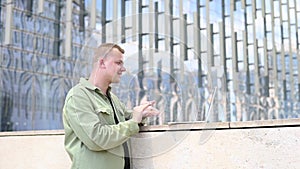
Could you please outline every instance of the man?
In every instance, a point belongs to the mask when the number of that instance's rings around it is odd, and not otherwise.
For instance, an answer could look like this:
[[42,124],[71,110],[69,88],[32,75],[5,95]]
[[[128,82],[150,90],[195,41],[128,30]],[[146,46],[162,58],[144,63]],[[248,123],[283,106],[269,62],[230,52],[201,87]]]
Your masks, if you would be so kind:
[[[128,146],[126,142],[129,138],[139,132],[139,124],[144,118],[160,114],[153,106],[154,102],[150,101],[145,104],[134,107],[133,110],[127,110],[124,104],[120,102],[118,98],[111,92],[110,83],[119,83],[122,73],[126,70],[124,66],[124,50],[118,45],[110,43],[106,43],[101,45],[95,50],[93,68],[88,80],[81,78],[79,83],[68,92],[63,110],[63,121],[65,133],[65,147],[72,161],[72,169],[117,169],[130,168],[130,162],[128,156]],[[124,120],[128,118],[130,120]]]

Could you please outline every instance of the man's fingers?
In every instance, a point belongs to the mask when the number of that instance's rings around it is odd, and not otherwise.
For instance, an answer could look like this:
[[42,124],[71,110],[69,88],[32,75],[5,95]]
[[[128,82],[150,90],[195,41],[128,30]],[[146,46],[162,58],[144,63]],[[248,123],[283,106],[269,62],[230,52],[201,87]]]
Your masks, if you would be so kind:
[[145,109],[144,113],[143,111],[144,116],[148,117],[151,116],[155,116],[160,114],[160,111],[155,108],[151,106],[149,107],[146,109]]
[[146,106],[141,108],[143,109],[141,110],[144,110],[148,108],[150,105],[152,107],[155,103],[155,101],[148,101],[147,103],[140,105],[142,106]]
[[151,100],[153,101],[143,101],[142,100],[141,105],[152,105],[152,107],[155,103],[155,100]]
[[144,105],[140,105],[145,107],[141,108],[143,109],[143,111],[147,109],[152,105],[150,104],[146,104]]
[[153,106],[155,104],[155,100],[151,100],[153,101],[150,101],[147,103]]

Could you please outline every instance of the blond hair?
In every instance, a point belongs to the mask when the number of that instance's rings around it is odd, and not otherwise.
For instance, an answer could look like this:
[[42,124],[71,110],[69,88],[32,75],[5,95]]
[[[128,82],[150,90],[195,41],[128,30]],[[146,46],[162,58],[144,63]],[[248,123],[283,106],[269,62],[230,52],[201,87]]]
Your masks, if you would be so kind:
[[125,53],[124,49],[119,46],[119,45],[112,43],[104,43],[102,44],[98,47],[95,49],[94,54],[94,63],[98,61],[98,59],[102,57],[103,58],[105,58],[109,53],[110,52],[115,48],[116,49],[123,54]]

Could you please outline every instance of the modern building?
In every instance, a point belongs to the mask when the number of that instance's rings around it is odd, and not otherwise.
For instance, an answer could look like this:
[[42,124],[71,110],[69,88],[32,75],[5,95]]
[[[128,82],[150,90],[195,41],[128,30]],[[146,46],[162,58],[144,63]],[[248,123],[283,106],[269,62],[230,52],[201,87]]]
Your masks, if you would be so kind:
[[171,122],[196,121],[222,122],[300,118],[300,65],[299,45],[300,0],[187,0],[115,0],[111,1],[81,0],[2,0],[0,8],[0,78],[0,117],[1,131],[62,129],[61,113],[66,93],[77,82],[79,77],[87,75],[92,54],[92,48],[104,42],[114,42],[124,47],[126,51],[126,66],[130,69],[124,76],[120,85],[115,87],[115,91],[128,106],[134,105],[146,98],[155,99],[159,109],[164,112],[161,117],[149,120],[149,125],[159,125]]

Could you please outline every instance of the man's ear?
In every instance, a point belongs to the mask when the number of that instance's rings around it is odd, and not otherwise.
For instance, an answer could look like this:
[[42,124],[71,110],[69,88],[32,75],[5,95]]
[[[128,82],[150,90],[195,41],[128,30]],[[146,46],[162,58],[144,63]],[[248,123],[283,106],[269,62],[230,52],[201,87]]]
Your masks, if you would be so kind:
[[101,68],[106,68],[105,63],[103,58],[100,58],[98,61],[98,66]]

